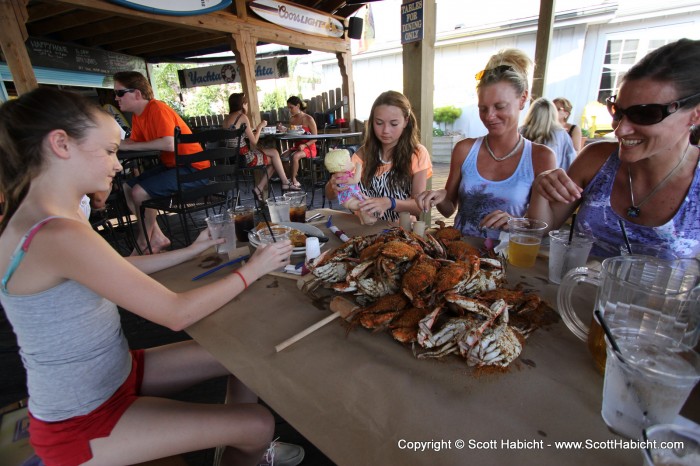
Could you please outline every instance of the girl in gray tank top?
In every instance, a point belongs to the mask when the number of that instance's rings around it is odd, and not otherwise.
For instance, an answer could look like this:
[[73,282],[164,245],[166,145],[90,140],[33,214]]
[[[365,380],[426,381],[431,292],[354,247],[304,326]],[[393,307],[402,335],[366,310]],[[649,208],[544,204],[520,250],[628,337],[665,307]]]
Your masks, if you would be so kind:
[[[78,211],[84,193],[110,190],[113,178],[122,168],[116,156],[120,143],[120,128],[106,112],[77,94],[40,87],[0,106],[0,185],[5,202],[5,215],[0,222],[0,299],[16,334],[28,378],[31,444],[46,465],[77,465],[93,459],[96,464],[133,464],[224,444],[228,447],[221,464],[259,461],[269,447],[275,422],[266,408],[249,402],[256,397],[231,375],[231,393],[237,393],[230,405],[216,409],[200,404],[177,403],[157,397],[209,378],[230,374],[193,340],[139,352],[133,360],[121,329],[117,305],[172,330],[181,330],[217,310],[266,273],[287,265],[293,246],[286,240],[257,250],[246,265],[203,287],[175,294],[146,275],[192,259],[224,240],[212,240],[205,229],[189,247],[152,256],[122,258],[94,231]],[[129,89],[119,97],[136,104],[151,93],[149,82],[137,72],[120,76]],[[175,429],[161,429],[173,419],[178,419]],[[217,429],[202,429],[202,425],[216,425]],[[296,457],[304,457],[297,446]]]

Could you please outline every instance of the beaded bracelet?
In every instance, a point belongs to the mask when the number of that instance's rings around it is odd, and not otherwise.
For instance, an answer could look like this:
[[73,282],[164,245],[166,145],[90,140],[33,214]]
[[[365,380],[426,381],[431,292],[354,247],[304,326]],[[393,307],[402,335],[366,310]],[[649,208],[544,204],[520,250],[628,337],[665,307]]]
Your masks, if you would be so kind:
[[396,200],[392,197],[388,197],[391,203],[389,210],[393,211],[396,207]]
[[247,282],[242,274],[237,270],[236,270],[231,273],[239,276],[242,281],[244,285],[244,290],[247,289],[248,285]]

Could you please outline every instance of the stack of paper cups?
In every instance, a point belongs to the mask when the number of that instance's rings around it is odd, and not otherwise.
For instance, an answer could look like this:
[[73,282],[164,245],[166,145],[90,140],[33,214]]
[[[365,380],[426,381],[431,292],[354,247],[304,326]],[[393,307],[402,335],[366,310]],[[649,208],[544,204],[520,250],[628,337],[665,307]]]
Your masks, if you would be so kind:
[[307,237],[306,242],[306,263],[316,258],[320,255],[320,248],[319,239],[316,237]]

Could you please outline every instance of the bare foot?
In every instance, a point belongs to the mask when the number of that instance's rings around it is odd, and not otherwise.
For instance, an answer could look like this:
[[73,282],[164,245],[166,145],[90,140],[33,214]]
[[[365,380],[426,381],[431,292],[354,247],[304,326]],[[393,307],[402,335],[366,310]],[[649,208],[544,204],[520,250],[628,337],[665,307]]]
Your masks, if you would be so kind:
[[158,253],[163,252],[168,249],[171,245],[171,241],[166,237],[162,237],[162,238],[158,240],[152,239],[151,242],[151,248],[153,255]]

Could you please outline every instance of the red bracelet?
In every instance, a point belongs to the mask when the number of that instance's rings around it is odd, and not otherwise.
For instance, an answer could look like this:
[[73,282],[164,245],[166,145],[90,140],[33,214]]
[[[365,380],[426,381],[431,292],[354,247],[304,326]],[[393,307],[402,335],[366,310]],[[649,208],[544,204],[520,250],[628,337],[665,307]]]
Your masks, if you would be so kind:
[[235,270],[231,273],[238,275],[242,281],[244,285],[244,290],[247,289],[248,285],[247,282],[244,277],[238,270]]

